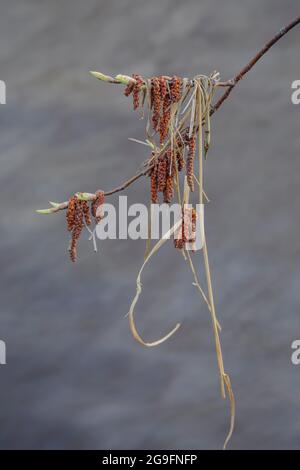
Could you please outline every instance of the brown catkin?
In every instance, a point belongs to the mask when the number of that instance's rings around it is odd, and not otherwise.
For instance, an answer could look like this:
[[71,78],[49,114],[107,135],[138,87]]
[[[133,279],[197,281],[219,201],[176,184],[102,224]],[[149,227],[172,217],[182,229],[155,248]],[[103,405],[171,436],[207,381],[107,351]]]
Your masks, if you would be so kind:
[[180,249],[182,249],[184,246],[184,224],[183,209],[182,211],[182,223],[178,230],[175,232],[174,237],[174,244],[175,248]]
[[127,86],[126,86],[124,91],[124,95],[128,97],[133,91],[134,87],[134,85],[135,85],[133,81],[130,81]]
[[189,187],[192,192],[194,191],[194,159],[189,156],[188,156],[186,165],[186,169],[187,181]]
[[184,241],[183,243],[182,237],[178,238],[175,238],[174,240],[174,244],[175,248],[180,249],[184,248],[183,247]]
[[77,258],[77,241],[72,235],[72,238],[70,244],[69,251],[70,257],[72,262],[76,262]]
[[190,137],[189,142],[189,155],[195,156],[196,146],[196,135],[194,134]]
[[170,162],[171,168],[169,168],[169,174],[174,177],[175,177],[177,172],[176,169],[177,168],[178,170],[177,163],[176,151],[174,148],[171,153]]
[[70,245],[69,249],[70,257],[73,263],[74,262],[75,262],[77,258],[77,243],[83,228],[84,223],[83,222],[84,214],[83,205],[83,201],[77,199],[76,204],[75,217],[74,224],[72,232],[72,236]]
[[80,236],[83,226],[83,219],[84,215],[83,208],[83,201],[79,200],[78,199],[76,206],[76,210],[74,226],[73,233],[77,241]]
[[151,201],[153,204],[157,203],[158,199],[158,195],[157,174],[157,164],[155,164],[151,171],[150,177],[151,179]]
[[75,220],[76,203],[77,199],[76,194],[69,199],[69,201],[68,206],[66,214],[67,226],[68,231],[70,231],[73,229]]
[[185,238],[185,242],[194,243],[196,239],[196,225],[197,217],[196,210],[193,208],[188,208],[187,211],[185,222],[185,231],[184,236]]
[[192,215],[192,209],[188,208],[186,208],[183,214],[183,221],[182,225],[183,229],[182,234],[184,243],[192,241],[192,219],[191,221]]
[[178,135],[176,139],[176,158],[178,171],[181,172],[182,170],[185,166],[184,154],[185,144],[185,138],[179,135]]
[[153,109],[152,120],[153,130],[157,131],[159,123],[160,117],[161,102],[160,87],[160,82],[158,78],[154,76],[151,80],[151,96]]
[[166,185],[164,191],[164,202],[170,204],[173,198],[174,190],[173,177],[168,175],[166,179]]
[[95,194],[96,196],[91,205],[91,212],[96,221],[96,223],[98,223],[102,220],[103,216],[103,214],[99,213],[101,210],[101,206],[103,205],[105,198],[105,196],[104,191],[100,190],[97,190]]
[[142,76],[135,74],[133,74],[133,77],[135,80],[136,81],[133,88],[133,109],[136,110],[139,106],[140,102],[139,97],[140,99],[140,93],[142,86],[144,82]]
[[170,118],[171,112],[170,108],[171,102],[169,95],[167,94],[163,102],[163,106],[162,117],[161,117],[159,130],[160,136],[160,143],[162,144],[167,136],[168,135],[169,125]]
[[182,249],[185,243],[194,243],[196,239],[196,224],[197,216],[195,208],[186,208],[182,213],[182,224],[176,233],[174,237],[174,244],[175,248]]
[[187,181],[191,191],[193,192],[194,190],[194,160],[196,148],[196,137],[194,133],[189,139],[188,137],[188,147],[189,147],[187,160],[186,169]]
[[192,211],[192,227],[193,241],[195,241],[196,236],[197,220],[197,213],[195,208],[193,208]]
[[163,102],[167,94],[167,88],[166,79],[162,76],[160,76],[159,79],[160,89],[160,93],[161,101]]
[[177,149],[176,155],[177,167],[179,172],[181,172],[185,165],[185,163],[183,153],[183,149]]
[[87,225],[91,225],[92,221],[90,212],[90,208],[88,203],[87,201],[83,201],[83,208],[84,218]]
[[171,99],[172,103],[176,103],[180,101],[181,97],[182,80],[180,77],[174,76],[170,84],[170,91]]
[[157,177],[158,182],[157,185],[158,192],[163,192],[166,186],[167,170],[167,164],[166,155],[162,155],[159,160],[158,164]]

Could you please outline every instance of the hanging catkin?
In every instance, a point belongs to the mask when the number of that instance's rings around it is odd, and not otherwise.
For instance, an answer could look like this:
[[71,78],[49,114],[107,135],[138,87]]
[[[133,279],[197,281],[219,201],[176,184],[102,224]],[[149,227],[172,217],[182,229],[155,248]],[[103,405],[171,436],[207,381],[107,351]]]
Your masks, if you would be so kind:
[[174,235],[174,244],[175,248],[180,249],[184,248],[185,243],[194,243],[196,240],[196,224],[197,216],[195,208],[185,208],[182,212],[182,224],[178,231]]
[[126,86],[124,91],[124,95],[128,97],[133,91],[134,87],[134,85],[135,85],[133,81],[130,81],[127,86]]
[[87,201],[82,201],[83,205],[83,209],[84,217],[85,221],[88,226],[91,225],[92,221],[91,216],[90,209],[89,205]]
[[158,193],[157,174],[157,162],[151,170],[150,176],[151,180],[151,201],[153,204],[157,203],[158,199]]
[[77,243],[83,228],[84,222],[83,223],[84,214],[82,201],[77,199],[76,203],[75,216],[72,233],[71,241],[69,249],[70,257],[73,263],[77,260]]
[[139,100],[140,96],[140,92],[144,82],[142,77],[141,76],[137,74],[133,74],[133,77],[135,80],[136,81],[133,87],[133,109],[136,110],[139,106],[140,102]]
[[168,94],[167,94],[163,102],[162,116],[160,122],[160,126],[159,130],[160,134],[160,143],[162,144],[167,136],[168,135],[168,131],[170,118],[171,112],[170,110],[171,100]]
[[160,82],[158,78],[154,76],[151,80],[151,96],[153,109],[152,118],[152,122],[153,128],[156,132],[157,131],[159,123],[160,117],[161,99],[160,88]]
[[158,188],[157,186],[158,192],[163,192],[166,186],[167,172],[167,164],[166,155],[164,154],[159,158],[158,165],[158,176],[157,174],[158,182]]
[[170,203],[171,203],[173,198],[174,192],[174,190],[173,177],[168,175],[166,179],[166,185],[164,191],[164,202],[169,204]]
[[69,200],[66,214],[67,226],[68,231],[70,231],[73,229],[75,221],[76,203],[77,199],[76,195],[73,195]]
[[95,194],[96,196],[91,205],[91,212],[93,216],[95,219],[96,223],[99,223],[102,219],[103,218],[102,207],[104,202],[105,196],[104,191],[100,190],[97,190]]
[[194,162],[196,147],[196,135],[194,134],[189,138],[188,143],[188,148],[189,148],[188,152],[186,168],[187,181],[191,191],[193,192],[194,190]]
[[162,76],[160,76],[159,79],[160,88],[160,92],[161,102],[163,102],[166,96],[167,92],[167,88],[166,79]]
[[170,84],[170,95],[172,103],[176,103],[180,101],[181,97],[181,94],[182,80],[180,77],[174,76]]

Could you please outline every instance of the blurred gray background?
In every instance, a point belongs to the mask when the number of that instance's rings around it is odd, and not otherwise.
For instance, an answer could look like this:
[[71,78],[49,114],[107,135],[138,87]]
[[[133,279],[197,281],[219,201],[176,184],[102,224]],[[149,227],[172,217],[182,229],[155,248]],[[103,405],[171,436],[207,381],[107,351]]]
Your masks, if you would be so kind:
[[[7,366],[0,366],[0,448],[77,449],[154,449],[220,448],[229,427],[229,406],[220,398],[217,368],[209,314],[198,296],[182,258],[170,243],[148,267],[143,280],[147,285],[137,309],[139,329],[149,341],[167,332],[179,320],[183,326],[171,340],[156,349],[144,349],[132,339],[125,316],[135,289],[135,278],[144,254],[144,241],[105,241],[95,255],[86,234],[81,239],[78,264],[72,266],[67,253],[68,238],[63,214],[38,216],[34,209],[46,207],[48,199],[62,201],[75,191],[109,190],[133,174],[147,156],[147,149],[126,139],[144,137],[144,122],[140,122],[120,88],[100,83],[89,75],[88,70],[99,70],[111,74],[124,73],[192,75],[218,70],[224,80],[235,74],[274,33],[300,13],[297,0],[236,0],[136,1],[64,0],[1,0],[0,31],[0,79],[7,83],[7,105],[0,105],[1,279],[0,338],[7,343]],[[291,342],[300,337],[299,305],[300,259],[299,213],[300,136],[299,127],[300,106],[291,105],[291,82],[300,78],[299,61],[300,26],[279,42],[238,86],[226,104],[212,119],[213,144],[205,169],[205,185],[211,201],[206,210],[206,226],[217,308],[223,329],[222,338],[226,370],[231,376],[237,402],[237,422],[230,449],[295,449],[300,447],[300,367],[291,365]],[[128,190],[129,202],[148,202],[149,181],[141,180]]]

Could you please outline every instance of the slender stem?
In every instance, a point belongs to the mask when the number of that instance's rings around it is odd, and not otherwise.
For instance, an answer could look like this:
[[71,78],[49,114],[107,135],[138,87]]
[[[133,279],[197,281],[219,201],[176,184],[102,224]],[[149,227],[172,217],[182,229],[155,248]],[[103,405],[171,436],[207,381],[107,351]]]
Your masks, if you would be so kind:
[[266,43],[262,49],[258,51],[258,52],[238,73],[232,80],[227,83],[231,83],[229,87],[220,98],[212,109],[210,113],[211,115],[215,113],[229,96],[237,84],[253,67],[265,54],[268,50],[284,36],[292,29],[300,23],[300,16],[294,20],[290,23],[284,27],[270,40]]
[[215,309],[213,293],[211,277],[209,263],[207,247],[206,243],[205,234],[204,236],[203,253],[206,279],[207,283],[209,304],[211,308],[210,310],[211,314],[214,333],[217,357],[220,375],[220,379],[221,393],[223,398],[225,398],[224,376],[225,374],[222,353],[221,346],[218,329],[218,324]]
[[[212,310],[209,302],[200,284],[199,279],[194,266],[189,250],[184,250],[185,254],[185,258],[188,262],[192,272],[194,278],[194,282],[193,285],[197,288],[204,300],[210,312],[212,312]],[[219,330],[221,331],[221,326],[218,320],[217,321],[217,325]]]

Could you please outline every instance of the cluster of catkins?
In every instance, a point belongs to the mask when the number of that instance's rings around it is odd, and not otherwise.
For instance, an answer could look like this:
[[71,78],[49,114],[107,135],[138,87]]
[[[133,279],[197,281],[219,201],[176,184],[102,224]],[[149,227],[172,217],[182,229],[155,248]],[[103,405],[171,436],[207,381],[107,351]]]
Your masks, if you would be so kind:
[[[180,154],[174,150],[173,151],[169,148],[167,151],[156,158],[155,155],[151,155],[154,157],[154,162],[152,167],[150,171],[151,187],[151,203],[158,203],[158,193],[163,193],[163,201],[166,203],[171,203],[174,193],[174,178],[176,174],[176,164],[178,166],[178,161],[177,156]],[[179,166],[185,163],[180,161]]]
[[[182,96],[182,85],[183,81],[182,78],[175,76],[170,79],[163,76],[151,78],[150,82],[151,84],[151,96],[150,105],[152,113],[152,124],[154,131],[159,133],[160,143],[163,144],[168,134],[168,132],[170,117],[171,104],[179,102]],[[133,95],[133,108],[136,109],[140,106],[140,94],[143,87],[146,86],[146,82],[141,75],[133,74],[132,76],[134,80],[127,85],[124,92],[125,96]]]
[[[174,178],[177,172],[180,173],[185,166],[186,168],[187,182],[191,190],[194,191],[194,162],[196,143],[196,138],[194,134],[190,137],[187,135],[183,137],[177,138],[175,147],[171,150],[171,146],[164,152],[156,156],[152,153],[151,163],[152,162],[149,172],[151,183],[151,203],[158,203],[158,193],[163,193],[163,201],[166,203],[171,203],[174,193]],[[189,148],[188,149],[187,159],[185,163],[184,155],[185,147]]]
[[174,240],[174,247],[180,249],[184,248],[185,243],[194,243],[196,240],[196,228],[197,214],[195,208],[185,208],[182,212],[182,222],[181,226],[175,235]]
[[68,206],[66,213],[67,227],[68,231],[71,232],[71,238],[69,246],[69,252],[72,263],[77,260],[77,244],[85,223],[88,227],[92,222],[91,215],[95,218],[96,224],[104,217],[101,211],[101,207],[104,202],[104,191],[97,191],[95,194],[95,198],[92,202],[90,207],[88,202],[80,199],[78,197],[76,194],[69,199]]
[[[151,165],[148,175],[151,177],[151,199],[152,203],[158,203],[158,193],[163,193],[163,201],[167,203],[171,203],[174,192],[174,178],[177,172],[181,172],[184,167],[186,168],[187,181],[191,191],[194,191],[194,162],[196,147],[196,134],[194,131],[190,137],[186,131],[183,136],[177,137],[176,142],[172,151],[170,144],[164,152],[158,152],[157,156],[152,152]],[[151,88],[151,98],[150,103],[152,114],[152,126],[155,132],[158,133],[162,148],[169,134],[169,129],[171,109],[171,104],[179,102],[182,96],[182,86],[183,82],[182,78],[175,76],[170,79],[163,76],[150,78]],[[130,82],[126,87],[124,92],[125,96],[133,95],[133,108],[136,109],[140,106],[140,96],[142,88],[146,86],[146,82],[141,75],[133,74],[134,81]],[[186,160],[184,156],[186,147],[188,150]]]
[[171,111],[171,104],[180,102],[182,94],[182,78],[175,76],[170,80],[168,80],[162,76],[159,77],[153,77],[151,80],[151,100],[152,120],[152,124],[154,131],[159,133],[160,144],[163,144],[168,134]]

